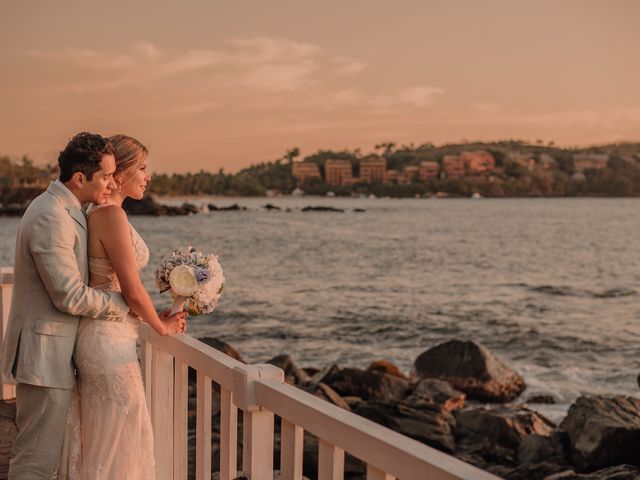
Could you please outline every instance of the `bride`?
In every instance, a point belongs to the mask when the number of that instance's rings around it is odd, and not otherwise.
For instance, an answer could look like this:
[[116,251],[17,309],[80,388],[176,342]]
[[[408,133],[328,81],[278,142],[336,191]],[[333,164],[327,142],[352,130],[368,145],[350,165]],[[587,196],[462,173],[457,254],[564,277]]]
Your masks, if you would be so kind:
[[130,224],[122,207],[123,200],[128,197],[141,199],[150,178],[147,169],[148,150],[138,141],[130,137],[118,135],[109,139],[113,146],[116,165],[114,180],[118,188],[104,205],[89,206],[87,213],[90,283],[92,287],[112,291],[121,291],[131,310],[137,313],[138,318],[131,315],[112,321],[98,321],[88,318],[81,319],[76,342],[75,357],[77,372],[77,389],[68,419],[59,478],[71,480],[155,480],[153,448],[153,436],[136,349],[139,323],[144,320],[161,335],[184,332],[186,311],[167,317],[158,315],[150,297],[140,280],[140,271],[149,261],[149,250],[140,236]]

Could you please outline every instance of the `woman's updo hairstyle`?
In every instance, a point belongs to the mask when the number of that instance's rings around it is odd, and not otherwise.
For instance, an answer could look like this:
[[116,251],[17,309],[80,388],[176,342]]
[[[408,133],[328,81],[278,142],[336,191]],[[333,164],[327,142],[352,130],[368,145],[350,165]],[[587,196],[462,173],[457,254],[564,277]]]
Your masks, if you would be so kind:
[[109,138],[109,141],[113,147],[116,166],[116,170],[114,175],[122,174],[127,171],[137,168],[148,158],[148,151],[146,147],[137,140],[129,136],[123,135],[115,135]]

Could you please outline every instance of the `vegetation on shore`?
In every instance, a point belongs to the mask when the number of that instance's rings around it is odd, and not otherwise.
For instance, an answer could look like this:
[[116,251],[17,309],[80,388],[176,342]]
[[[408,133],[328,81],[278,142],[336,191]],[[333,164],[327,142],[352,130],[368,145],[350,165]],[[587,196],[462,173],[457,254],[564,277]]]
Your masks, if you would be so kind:
[[[271,192],[288,194],[298,186],[308,194],[323,195],[330,191],[339,196],[370,194],[378,196],[409,197],[435,195],[468,196],[476,192],[487,197],[542,196],[640,196],[640,143],[620,143],[582,148],[564,148],[538,141],[534,143],[516,140],[492,142],[471,142],[439,145],[428,143],[419,146],[405,145],[396,148],[394,143],[381,143],[376,147],[386,159],[388,169],[401,171],[405,167],[428,161],[441,162],[443,155],[455,155],[466,150],[487,150],[496,160],[497,171],[478,176],[430,179],[423,181],[415,179],[408,183],[361,183],[339,187],[327,185],[322,179],[312,178],[299,185],[291,171],[291,162],[300,154],[297,148],[289,150],[281,158],[253,165],[234,174],[220,170],[216,172],[200,171],[196,173],[176,174],[154,174],[149,191],[162,195],[196,195],[261,196]],[[30,187],[44,187],[55,173],[53,166],[38,167],[27,155],[16,161],[0,155],[0,192],[3,204],[17,203],[15,191]],[[368,155],[358,149],[338,151],[321,150],[302,159],[303,162],[317,163],[322,174],[327,159],[342,159],[351,161],[354,175],[358,176],[359,160]],[[598,170],[586,170],[581,178],[576,178],[572,156],[578,153],[596,153],[609,155],[608,167]],[[555,161],[555,167],[550,169],[537,168],[529,169],[508,160],[512,152],[528,155],[537,160],[542,155],[550,155]]]

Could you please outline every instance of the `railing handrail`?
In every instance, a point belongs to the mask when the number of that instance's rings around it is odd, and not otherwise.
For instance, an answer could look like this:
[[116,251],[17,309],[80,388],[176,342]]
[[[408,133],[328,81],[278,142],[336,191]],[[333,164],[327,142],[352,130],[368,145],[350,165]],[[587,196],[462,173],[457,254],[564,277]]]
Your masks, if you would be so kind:
[[[343,449],[367,463],[401,478],[419,478],[494,480],[495,476],[489,473],[372,421],[341,408],[288,384],[268,379],[256,381],[257,399],[260,405],[328,442]],[[416,477],[416,471],[425,474]]]

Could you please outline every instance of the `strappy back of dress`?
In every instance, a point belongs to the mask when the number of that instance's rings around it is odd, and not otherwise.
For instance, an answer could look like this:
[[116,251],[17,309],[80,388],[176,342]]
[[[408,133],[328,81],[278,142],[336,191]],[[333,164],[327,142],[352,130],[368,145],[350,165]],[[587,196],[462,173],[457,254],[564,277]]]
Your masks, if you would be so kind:
[[[109,258],[100,258],[88,256],[88,262],[90,277],[90,286],[97,289],[112,291],[120,291],[121,289],[116,273]],[[139,271],[145,267],[149,260],[149,250],[144,241],[130,223],[129,224],[136,265]],[[91,204],[86,211],[87,217],[96,210],[104,206]]]

